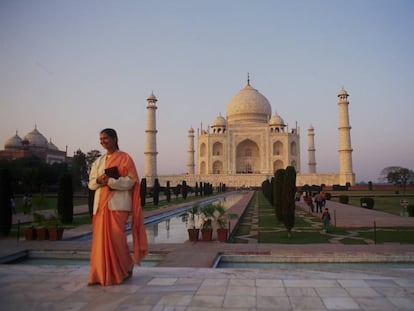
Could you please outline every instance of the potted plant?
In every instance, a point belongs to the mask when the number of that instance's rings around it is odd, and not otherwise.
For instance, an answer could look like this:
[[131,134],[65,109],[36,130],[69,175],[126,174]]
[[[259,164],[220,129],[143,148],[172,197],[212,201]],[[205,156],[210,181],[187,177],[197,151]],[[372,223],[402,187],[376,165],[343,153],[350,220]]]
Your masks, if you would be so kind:
[[217,231],[216,229],[217,236],[217,240],[221,242],[223,242],[227,241],[228,237],[229,229],[228,224],[230,219],[234,219],[238,216],[235,214],[230,214],[226,212],[226,210],[223,205],[217,205],[216,208],[216,213],[219,215],[216,217]]
[[199,228],[196,228],[195,223],[195,216],[199,214],[199,206],[195,204],[192,208],[187,211],[185,215],[185,219],[187,224],[187,228],[190,242],[191,241],[198,241],[199,233]]
[[36,225],[36,230],[37,240],[44,240],[48,239],[46,224],[46,218],[43,214],[34,212],[33,215],[33,220]]
[[49,240],[55,241],[58,240],[62,240],[64,229],[61,225],[61,223],[58,217],[56,216],[52,216],[48,219],[47,220],[47,228]]
[[27,240],[36,240],[37,238],[36,230],[34,226],[32,224],[30,227],[26,227],[24,230],[25,238]]
[[208,204],[210,205],[207,205],[201,210],[199,218],[199,225],[201,233],[202,241],[211,241],[212,239],[213,227],[213,222],[215,219],[216,206],[212,204]]

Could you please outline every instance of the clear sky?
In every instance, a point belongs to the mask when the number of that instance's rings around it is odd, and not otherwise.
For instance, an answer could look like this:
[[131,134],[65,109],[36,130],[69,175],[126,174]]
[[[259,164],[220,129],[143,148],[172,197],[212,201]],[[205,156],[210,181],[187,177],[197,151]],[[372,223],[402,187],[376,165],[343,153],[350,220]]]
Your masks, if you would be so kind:
[[0,147],[17,132],[22,138],[35,127],[63,151],[67,145],[70,156],[79,148],[86,153],[93,149],[103,150],[99,144],[99,130],[113,126],[118,132],[121,148],[132,155],[139,171],[143,175],[147,97],[153,92],[159,100],[157,114],[158,174],[186,173],[188,129],[209,125],[220,112],[225,117],[227,104],[233,95],[245,86],[249,71],[251,84],[270,101],[273,115],[276,111],[291,127],[297,122],[301,129],[301,172],[308,172],[307,129],[311,124],[315,129],[317,172],[338,172],[338,116],[337,95],[342,86],[348,91],[354,171],[358,181],[377,181],[383,167],[396,165],[414,169],[414,106],[412,90],[414,83],[414,0],[350,0],[254,1],[248,0],[208,1],[186,0],[166,1],[16,0],[0,0]]

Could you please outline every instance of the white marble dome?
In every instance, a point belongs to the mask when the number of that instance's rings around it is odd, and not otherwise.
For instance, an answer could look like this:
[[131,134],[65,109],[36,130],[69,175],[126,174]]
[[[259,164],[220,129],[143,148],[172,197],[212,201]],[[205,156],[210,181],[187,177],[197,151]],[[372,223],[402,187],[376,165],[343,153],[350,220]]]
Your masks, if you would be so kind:
[[12,149],[21,148],[22,146],[22,140],[18,135],[16,131],[16,134],[12,137],[8,139],[5,143],[4,148],[7,149]]
[[57,146],[53,143],[51,139],[50,140],[48,144],[48,149],[53,150],[59,150]]
[[272,126],[283,126],[285,125],[284,121],[281,117],[280,115],[276,114],[274,115],[273,115],[269,122],[269,125]]
[[225,118],[220,115],[218,116],[214,119],[214,120],[212,124],[212,127],[224,127],[226,126],[226,122]]
[[233,123],[242,121],[247,122],[254,122],[267,123],[271,116],[271,107],[269,102],[265,96],[255,89],[251,87],[249,81],[245,88],[241,89],[236,95],[232,97],[227,106],[227,117],[228,123]]
[[28,133],[23,139],[28,141],[30,146],[33,146],[47,148],[49,144],[46,138],[38,131],[36,127],[35,128],[35,129]]

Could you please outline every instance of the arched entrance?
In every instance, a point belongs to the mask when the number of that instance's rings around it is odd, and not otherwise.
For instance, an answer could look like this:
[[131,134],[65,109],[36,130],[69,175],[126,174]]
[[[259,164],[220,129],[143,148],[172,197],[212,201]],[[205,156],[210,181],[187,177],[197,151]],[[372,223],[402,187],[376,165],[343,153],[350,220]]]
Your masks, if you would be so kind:
[[258,146],[253,140],[247,139],[239,143],[236,149],[236,173],[244,174],[249,173],[260,173],[260,151]]

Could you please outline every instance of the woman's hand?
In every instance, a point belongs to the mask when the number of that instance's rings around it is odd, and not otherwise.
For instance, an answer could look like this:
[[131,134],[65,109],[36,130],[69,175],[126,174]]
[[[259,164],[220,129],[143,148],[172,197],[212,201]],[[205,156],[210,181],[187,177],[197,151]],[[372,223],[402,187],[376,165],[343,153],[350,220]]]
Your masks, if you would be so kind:
[[97,179],[96,178],[97,183],[103,186],[108,184],[109,177],[105,174],[100,175]]

